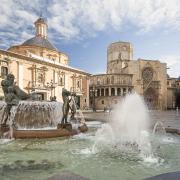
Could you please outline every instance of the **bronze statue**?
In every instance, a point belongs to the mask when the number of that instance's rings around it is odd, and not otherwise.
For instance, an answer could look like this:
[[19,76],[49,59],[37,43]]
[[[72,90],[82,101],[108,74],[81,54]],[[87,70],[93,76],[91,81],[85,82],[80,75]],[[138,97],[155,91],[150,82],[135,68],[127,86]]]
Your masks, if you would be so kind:
[[8,74],[6,78],[5,79],[1,81],[1,85],[4,93],[5,98],[6,106],[3,117],[3,124],[6,125],[8,119],[9,119],[12,106],[14,106],[18,105],[19,101],[20,100],[24,100],[29,98],[30,96],[19,88],[18,86],[14,84],[14,80],[15,78],[13,74]]
[[71,115],[70,119],[73,120],[75,120],[76,109],[76,105],[75,102],[76,104],[74,97],[71,96],[70,102],[69,103],[70,105]]
[[[71,99],[69,101],[69,96],[75,96],[76,94],[67,90],[64,88],[62,90],[63,106],[62,108],[63,114],[63,118],[62,116],[61,124],[66,124],[67,122],[68,115],[70,107],[70,103]],[[74,117],[75,112],[74,108],[73,111],[71,108],[72,116]]]

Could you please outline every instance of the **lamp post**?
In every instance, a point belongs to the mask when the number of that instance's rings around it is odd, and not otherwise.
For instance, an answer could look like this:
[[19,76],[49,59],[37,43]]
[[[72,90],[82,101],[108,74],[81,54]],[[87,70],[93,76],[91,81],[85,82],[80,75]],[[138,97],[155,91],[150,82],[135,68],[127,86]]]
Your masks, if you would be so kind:
[[97,91],[94,86],[91,90],[90,88],[90,91],[92,99],[92,104],[93,112],[96,112],[96,107],[95,100],[95,96]]
[[[48,81],[46,87],[50,89],[51,93],[51,97],[50,100],[52,100],[53,96],[53,89],[55,89],[57,85],[57,83],[54,83],[52,79],[49,83]],[[54,93],[54,98],[55,96],[55,91]]]

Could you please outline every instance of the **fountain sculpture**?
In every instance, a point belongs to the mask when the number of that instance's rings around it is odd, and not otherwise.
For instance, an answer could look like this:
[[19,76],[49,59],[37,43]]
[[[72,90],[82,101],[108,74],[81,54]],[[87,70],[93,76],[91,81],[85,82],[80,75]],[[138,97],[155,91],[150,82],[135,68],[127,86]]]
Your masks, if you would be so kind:
[[[1,118],[0,125],[0,136],[2,137],[6,134],[11,134],[12,137],[17,138],[48,138],[53,137],[68,136],[87,131],[87,127],[85,123],[79,121],[75,118],[76,108],[75,102],[73,97],[77,95],[76,94],[65,89],[62,90],[63,104],[59,102],[55,101],[37,101],[35,93],[31,94],[28,94],[21,90],[18,86],[14,84],[14,75],[9,73],[4,81],[3,79],[1,83],[5,98],[5,102],[0,102],[0,114]],[[71,119],[75,119],[77,124],[76,129],[73,128],[71,122],[68,122],[69,109],[71,109]],[[69,97],[72,97],[70,102]]]

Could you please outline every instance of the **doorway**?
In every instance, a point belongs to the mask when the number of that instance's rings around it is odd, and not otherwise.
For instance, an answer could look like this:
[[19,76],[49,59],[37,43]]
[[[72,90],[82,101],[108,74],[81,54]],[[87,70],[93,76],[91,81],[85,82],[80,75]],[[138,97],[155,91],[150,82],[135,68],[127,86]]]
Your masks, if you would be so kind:
[[154,89],[150,87],[150,88],[147,89],[144,94],[144,99],[149,109],[157,109],[158,107],[158,95],[155,89]]

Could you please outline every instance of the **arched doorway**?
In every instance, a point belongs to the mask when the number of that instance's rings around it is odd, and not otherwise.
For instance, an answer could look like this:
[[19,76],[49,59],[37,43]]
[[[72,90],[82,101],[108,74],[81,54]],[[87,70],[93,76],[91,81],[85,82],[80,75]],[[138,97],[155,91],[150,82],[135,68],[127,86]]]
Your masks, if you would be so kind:
[[150,88],[147,89],[144,93],[144,99],[149,109],[157,109],[158,107],[158,94],[156,90],[150,87]]
[[176,103],[176,107],[179,107],[180,109],[180,89],[177,89],[175,93]]

